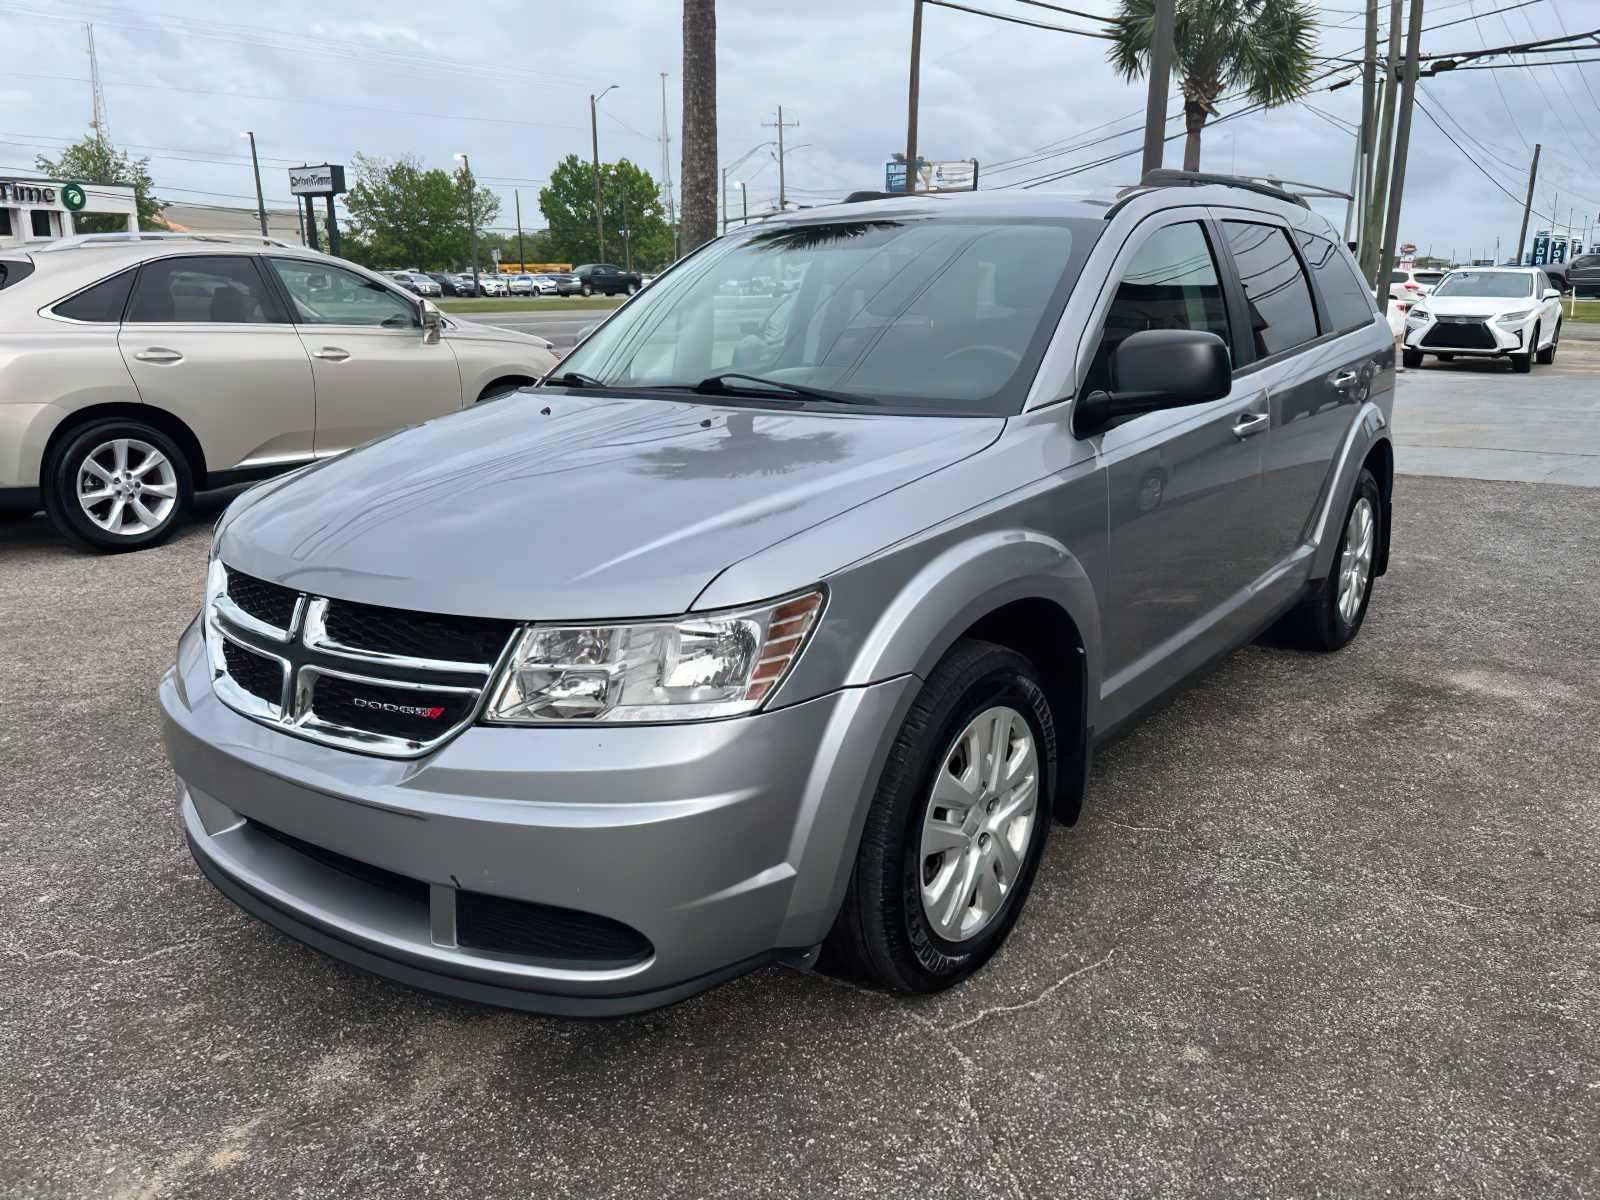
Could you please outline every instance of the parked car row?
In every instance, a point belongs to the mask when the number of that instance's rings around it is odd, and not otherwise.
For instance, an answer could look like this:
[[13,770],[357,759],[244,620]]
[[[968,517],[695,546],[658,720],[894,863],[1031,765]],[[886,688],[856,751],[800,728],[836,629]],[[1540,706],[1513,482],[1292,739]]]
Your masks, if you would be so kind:
[[645,285],[647,277],[611,264],[584,264],[569,272],[502,274],[480,272],[475,283],[472,273],[425,272],[413,269],[384,271],[384,275],[414,294],[427,297],[517,296],[632,295]]

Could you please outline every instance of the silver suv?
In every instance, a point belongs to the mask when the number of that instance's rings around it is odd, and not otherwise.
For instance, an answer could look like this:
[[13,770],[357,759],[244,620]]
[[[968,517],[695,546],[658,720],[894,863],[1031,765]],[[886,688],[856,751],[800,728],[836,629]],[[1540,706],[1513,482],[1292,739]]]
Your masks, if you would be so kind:
[[202,612],[183,636],[159,696],[188,839],[201,870],[236,903],[316,948],[414,986],[540,1012],[604,1014],[662,1005],[768,962],[817,962],[902,993],[929,992],[960,981],[994,954],[1019,916],[1053,822],[1077,817],[1094,748],[1201,666],[1278,621],[1306,646],[1333,651],[1357,635],[1389,550],[1394,339],[1333,230],[1287,192],[1246,182],[1165,172],[1124,194],[1089,200],[1008,193],[874,198],[782,216],[709,242],[612,315],[524,405],[495,404],[440,421],[245,493],[218,522]]
[[162,541],[177,526],[193,493],[271,474],[343,453],[354,445],[537,380],[557,362],[543,339],[445,317],[382,276],[338,259],[271,240],[177,235],[87,235],[0,256],[0,509],[26,513],[44,507],[61,531],[105,551],[139,549]]

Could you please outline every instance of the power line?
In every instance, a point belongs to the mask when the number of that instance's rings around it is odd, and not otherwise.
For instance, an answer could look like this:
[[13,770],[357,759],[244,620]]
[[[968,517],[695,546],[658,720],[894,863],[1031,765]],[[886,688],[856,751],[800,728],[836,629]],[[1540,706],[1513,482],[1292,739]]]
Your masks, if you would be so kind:
[[968,13],[1039,29],[1104,40],[1115,40],[1115,35],[1054,25],[1017,16],[1003,14],[958,3],[953,0],[922,0],[923,3],[963,11]]
[[[1476,169],[1500,191],[1520,208],[1525,204],[1524,198],[1515,195],[1489,173],[1444,127],[1432,114],[1419,98],[1415,105],[1462,155]],[[1551,222],[1554,218],[1530,208],[1534,215]]]

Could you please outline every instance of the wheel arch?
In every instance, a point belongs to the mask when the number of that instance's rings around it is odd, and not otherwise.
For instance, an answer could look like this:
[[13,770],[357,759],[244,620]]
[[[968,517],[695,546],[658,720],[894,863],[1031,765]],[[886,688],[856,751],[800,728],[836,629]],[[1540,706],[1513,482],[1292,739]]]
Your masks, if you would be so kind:
[[155,406],[131,402],[109,402],[89,406],[74,411],[57,425],[47,441],[41,460],[41,486],[48,486],[45,482],[53,458],[78,430],[99,420],[114,419],[129,419],[151,426],[169,437],[186,456],[195,491],[204,490],[207,485],[207,468],[203,448],[196,435],[182,419]]
[[1058,770],[1054,788],[1055,812],[1070,823],[1079,813],[1093,733],[1095,700],[1098,695],[1099,613],[1092,583],[1081,563],[1061,542],[1033,530],[1001,529],[952,545],[907,579],[886,603],[880,601],[848,675],[849,683],[867,683],[909,673],[924,680],[958,641],[971,636],[1006,646],[1029,658],[1039,670],[1057,723]]
[[507,391],[535,385],[539,380],[524,374],[508,374],[495,377],[481,388],[474,402],[480,403],[501,391]]
[[1388,567],[1392,524],[1392,495],[1394,472],[1394,456],[1392,443],[1389,438],[1385,437],[1375,442],[1364,459],[1363,466],[1372,472],[1378,483],[1381,499],[1381,536],[1373,567],[1373,576],[1380,576],[1386,573]]

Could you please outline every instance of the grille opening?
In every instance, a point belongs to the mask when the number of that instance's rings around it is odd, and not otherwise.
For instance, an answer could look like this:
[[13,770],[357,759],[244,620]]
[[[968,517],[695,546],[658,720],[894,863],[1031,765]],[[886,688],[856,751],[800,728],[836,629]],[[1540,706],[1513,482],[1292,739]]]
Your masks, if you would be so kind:
[[261,580],[226,567],[227,594],[237,607],[252,617],[276,628],[287,630],[291,626],[298,593],[294,590]]
[[317,680],[312,698],[312,711],[318,720],[381,735],[425,742],[438,737],[467,717],[476,702],[476,696],[443,691],[390,688],[378,683],[357,682],[324,675]]
[[330,600],[324,624],[328,637],[348,647],[392,655],[488,665],[495,662],[517,623],[509,620],[451,616],[395,609],[346,601]]
[[396,897],[428,906],[430,889],[427,883],[349,857],[252,820],[249,823],[252,829],[324,865]]
[[241,689],[258,698],[275,706],[282,703],[283,670],[277,662],[239,646],[230,640],[222,639],[222,652],[228,674]]
[[1427,347],[1492,350],[1498,347],[1495,338],[1483,322],[1461,323],[1436,322],[1426,335],[1422,344]]
[[558,961],[569,967],[616,967],[645,961],[654,951],[645,935],[620,922],[590,913],[463,890],[457,893],[457,942],[461,946],[515,957]]

